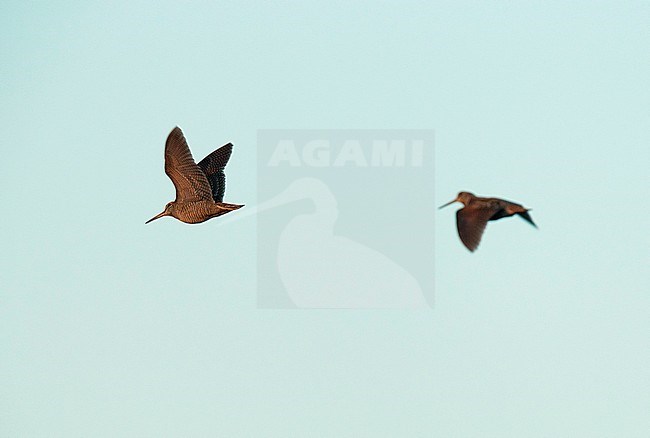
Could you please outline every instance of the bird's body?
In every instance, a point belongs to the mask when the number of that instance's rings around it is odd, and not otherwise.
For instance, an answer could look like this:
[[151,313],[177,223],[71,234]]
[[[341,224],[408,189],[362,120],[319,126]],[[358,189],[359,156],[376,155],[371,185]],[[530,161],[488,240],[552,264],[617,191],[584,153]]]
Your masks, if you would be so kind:
[[177,127],[172,130],[167,139],[165,150],[165,171],[173,183],[176,189],[176,200],[167,204],[164,211],[145,223],[147,223],[164,216],[171,216],[185,223],[196,224],[240,208],[244,205],[224,203],[223,198],[225,191],[225,177],[224,168],[230,157],[233,145],[229,143],[214,151],[197,164],[195,163],[181,129]]
[[460,192],[456,199],[440,207],[440,209],[454,202],[459,202],[463,203],[464,207],[457,211],[457,227],[460,239],[467,248],[473,252],[478,246],[488,221],[492,221],[511,216],[518,215],[535,227],[536,226],[529,214],[528,209],[519,204],[498,198],[479,197],[469,192]]
[[197,201],[193,202],[184,202],[186,203],[171,202],[169,215],[185,223],[192,224],[201,223],[215,217],[217,217],[242,207],[242,205],[231,204],[210,202],[208,201]]

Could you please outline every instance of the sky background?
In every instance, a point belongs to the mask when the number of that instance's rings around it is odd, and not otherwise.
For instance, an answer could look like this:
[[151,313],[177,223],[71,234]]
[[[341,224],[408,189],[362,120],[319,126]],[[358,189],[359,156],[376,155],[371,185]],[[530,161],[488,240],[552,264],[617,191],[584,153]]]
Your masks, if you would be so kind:
[[[646,2],[475,2],[281,3],[4,1],[0,7],[0,112],[2,123],[0,174],[0,435],[6,437],[321,436],[325,437],[434,436],[473,437],[647,437],[649,432],[650,188],[647,168],[650,161],[650,4]],[[188,226],[169,218],[143,225],[173,198],[173,188],[163,171],[163,140],[174,125],[181,125],[197,158],[230,140],[236,146],[228,168],[228,202],[256,203],[256,138],[258,129],[436,129],[435,205],[444,204],[462,190],[514,199],[532,208],[539,231],[517,218],[491,223],[478,251],[471,255],[457,239],[453,207],[430,218],[436,234],[435,305],[431,311],[259,310],[256,306],[256,221]]]

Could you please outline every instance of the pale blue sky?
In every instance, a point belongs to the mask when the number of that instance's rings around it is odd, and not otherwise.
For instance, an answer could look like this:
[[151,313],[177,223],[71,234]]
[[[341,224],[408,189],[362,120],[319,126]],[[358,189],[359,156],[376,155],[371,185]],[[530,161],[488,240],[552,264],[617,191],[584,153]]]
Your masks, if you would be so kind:
[[[0,113],[2,117],[0,303],[0,434],[4,437],[318,436],[589,437],[648,437],[649,423],[650,195],[647,166],[650,162],[650,4],[646,2],[555,2],[315,3],[113,2],[4,1],[0,9]],[[230,140],[235,144],[226,199],[252,205],[256,200],[256,135],[259,128],[357,128],[436,129],[436,206],[446,202],[460,190],[505,197],[531,206],[539,231],[516,218],[491,223],[478,251],[472,255],[457,241],[453,209],[436,212],[435,308],[431,311],[274,311],[256,309],[255,221],[187,226],[169,218],[144,226],[174,195],[162,168],[166,134],[177,124],[184,128],[197,157]]]

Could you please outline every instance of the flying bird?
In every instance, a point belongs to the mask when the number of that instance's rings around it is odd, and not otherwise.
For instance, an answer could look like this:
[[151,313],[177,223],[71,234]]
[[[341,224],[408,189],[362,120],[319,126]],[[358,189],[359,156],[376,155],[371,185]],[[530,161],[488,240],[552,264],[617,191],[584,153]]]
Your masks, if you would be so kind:
[[224,203],[223,199],[225,192],[225,176],[224,169],[231,155],[233,145],[229,143],[212,152],[196,165],[180,127],[175,127],[168,136],[165,148],[165,172],[170,178],[176,189],[176,199],[166,205],[164,211],[144,223],[150,222],[164,216],[171,216],[183,222],[192,224],[199,223],[243,207],[243,205]]
[[479,245],[482,235],[486,227],[488,221],[492,221],[517,214],[532,225],[537,228],[528,212],[530,210],[521,205],[503,199],[480,197],[468,192],[460,192],[455,199],[439,207],[439,210],[455,202],[460,202],[465,206],[456,212],[457,218],[457,227],[459,236],[463,244],[472,252],[476,250]]

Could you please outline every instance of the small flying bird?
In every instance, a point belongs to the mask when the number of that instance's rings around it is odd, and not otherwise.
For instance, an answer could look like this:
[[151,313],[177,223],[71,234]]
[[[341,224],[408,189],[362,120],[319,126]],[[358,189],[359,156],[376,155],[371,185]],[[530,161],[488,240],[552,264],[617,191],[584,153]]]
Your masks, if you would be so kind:
[[468,192],[460,192],[455,199],[439,207],[439,210],[455,202],[460,202],[465,206],[456,212],[457,218],[457,227],[459,236],[464,245],[472,252],[478,247],[483,233],[488,221],[492,221],[517,214],[532,225],[537,228],[528,212],[530,210],[521,205],[503,199],[480,197]]
[[173,182],[176,190],[176,199],[166,205],[164,211],[149,220],[145,224],[164,216],[172,216],[183,222],[192,224],[199,223],[243,207],[242,205],[222,203],[225,192],[225,176],[224,169],[231,155],[233,145],[229,143],[212,152],[196,165],[180,127],[175,127],[168,136],[165,148],[165,172]]

